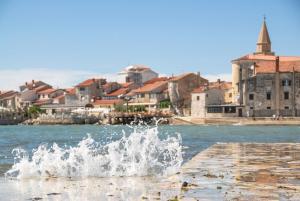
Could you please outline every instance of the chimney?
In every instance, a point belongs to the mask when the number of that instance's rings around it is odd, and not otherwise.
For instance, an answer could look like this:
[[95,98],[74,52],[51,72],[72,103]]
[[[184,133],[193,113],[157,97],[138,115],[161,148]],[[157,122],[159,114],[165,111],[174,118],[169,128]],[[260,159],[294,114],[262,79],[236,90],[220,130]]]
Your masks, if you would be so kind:
[[34,84],[34,82],[36,81],[32,80],[32,84]]
[[222,83],[221,82],[221,80],[219,79],[217,79],[218,84]]
[[276,56],[276,72],[279,72],[279,56]]
[[197,74],[200,78],[200,74],[201,75],[199,71],[198,70]]
[[26,87],[28,84],[26,81],[25,83]]

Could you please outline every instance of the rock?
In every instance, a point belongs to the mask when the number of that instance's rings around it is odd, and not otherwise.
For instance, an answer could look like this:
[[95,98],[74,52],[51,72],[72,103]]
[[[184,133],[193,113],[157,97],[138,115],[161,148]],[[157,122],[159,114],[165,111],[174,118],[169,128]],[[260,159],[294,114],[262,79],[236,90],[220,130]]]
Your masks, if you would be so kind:
[[184,188],[188,187],[188,182],[184,181],[182,184],[182,188]]

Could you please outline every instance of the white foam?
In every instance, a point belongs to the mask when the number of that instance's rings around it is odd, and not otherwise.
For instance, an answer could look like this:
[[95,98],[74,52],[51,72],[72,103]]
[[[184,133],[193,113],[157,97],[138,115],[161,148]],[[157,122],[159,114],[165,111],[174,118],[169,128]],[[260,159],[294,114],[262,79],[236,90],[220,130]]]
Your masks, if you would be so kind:
[[6,177],[14,177],[19,179],[40,177],[96,177],[131,176],[168,175],[176,173],[179,169],[182,163],[182,152],[181,137],[178,133],[177,137],[168,137],[165,139],[160,139],[158,135],[158,130],[156,126],[155,128],[136,129],[129,135],[124,134],[122,138],[105,145],[102,145],[89,136],[81,141],[74,147],[59,147],[55,142],[49,149],[47,145],[40,145],[37,149],[32,151],[32,157],[24,150],[19,148],[13,150],[15,157],[15,163],[10,170],[5,173]]

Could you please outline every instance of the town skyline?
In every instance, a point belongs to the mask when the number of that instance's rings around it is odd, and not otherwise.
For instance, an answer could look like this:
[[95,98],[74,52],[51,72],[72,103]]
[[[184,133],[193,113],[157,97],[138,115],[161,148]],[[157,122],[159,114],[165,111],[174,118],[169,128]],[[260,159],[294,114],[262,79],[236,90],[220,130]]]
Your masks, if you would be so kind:
[[[218,78],[225,80],[231,80],[231,72],[230,61],[238,55],[254,52],[258,34],[264,14],[270,31],[273,49],[278,55],[299,55],[300,51],[297,45],[299,41],[298,36],[300,32],[296,9],[300,5],[295,1],[279,1],[274,3],[270,1],[263,2],[243,3],[231,1],[227,4],[223,3],[213,3],[192,1],[188,4],[182,4],[176,1],[169,3],[126,4],[97,3],[92,1],[88,4],[83,5],[79,3],[72,4],[68,3],[57,4],[57,2],[42,4],[32,1],[25,3],[5,2],[1,2],[0,30],[2,29],[0,40],[0,89],[16,89],[21,84],[31,79],[44,80],[57,87],[70,87],[82,80],[92,77],[103,77],[109,80],[116,80],[115,74],[127,66],[134,64],[142,64],[152,68],[161,74],[169,76],[189,72],[199,72],[209,80],[214,81]],[[239,8],[230,13],[225,10],[232,6]],[[218,8],[218,13],[210,12],[213,7]],[[102,10],[107,7],[107,11]],[[251,12],[246,12],[249,8]],[[170,5],[172,9],[168,9]]]

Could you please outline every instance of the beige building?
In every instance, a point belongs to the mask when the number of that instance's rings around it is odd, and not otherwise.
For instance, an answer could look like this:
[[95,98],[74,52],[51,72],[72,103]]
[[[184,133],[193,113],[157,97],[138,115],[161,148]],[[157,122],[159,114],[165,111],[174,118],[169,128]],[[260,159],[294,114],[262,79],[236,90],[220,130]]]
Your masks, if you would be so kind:
[[217,82],[209,85],[211,86],[205,86],[194,89],[191,94],[192,101],[191,106],[191,117],[208,118],[233,117],[238,117],[238,110],[241,106],[236,105],[226,102],[226,99],[228,99],[228,89],[231,85],[227,86],[225,83]]
[[208,80],[205,79],[201,77],[199,73],[197,74],[192,73],[188,73],[186,74],[182,74],[182,75],[171,78],[168,82],[168,91],[170,99],[174,113],[179,115],[190,116],[191,114],[191,92],[195,89],[199,87],[204,85],[208,85]]
[[220,89],[223,91],[224,97],[224,103],[229,104],[233,103],[232,102],[232,82],[222,81],[219,79],[215,82],[209,82],[209,88],[213,88]]
[[238,105],[245,106],[241,112],[243,116],[261,116],[263,117],[276,115],[289,116],[300,116],[300,56],[277,56],[273,51],[272,53],[271,42],[265,21],[264,19],[258,39],[256,51],[255,53],[246,55],[232,61],[232,102]]
[[159,106],[160,102],[169,99],[167,91],[168,85],[168,78],[155,78],[147,82],[141,87],[136,89],[131,92],[130,93],[132,98],[129,102],[129,105],[136,106],[145,106],[147,111],[156,110]]

